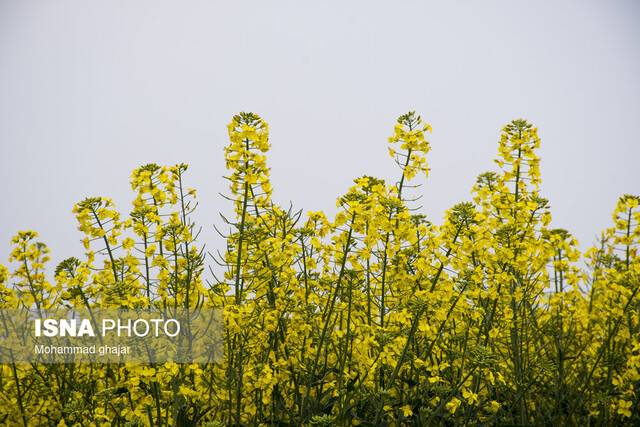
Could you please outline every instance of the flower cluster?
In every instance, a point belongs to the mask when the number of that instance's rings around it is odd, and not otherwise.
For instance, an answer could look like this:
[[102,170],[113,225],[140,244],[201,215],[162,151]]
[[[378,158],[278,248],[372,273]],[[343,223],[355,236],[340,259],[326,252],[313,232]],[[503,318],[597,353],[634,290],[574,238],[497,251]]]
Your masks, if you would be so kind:
[[496,160],[499,171],[479,174],[471,198],[448,209],[440,226],[418,213],[408,182],[428,173],[429,127],[413,111],[400,117],[389,140],[389,152],[399,166],[399,177],[392,184],[372,176],[358,177],[346,194],[338,198],[338,212],[333,219],[320,212],[303,213],[274,205],[266,158],[269,149],[268,124],[254,113],[239,113],[228,126],[230,143],[224,150],[235,217],[226,219],[226,251],[214,260],[212,281],[203,283],[205,259],[192,218],[196,193],[184,186],[185,164],[167,168],[150,163],[132,172],[133,210],[125,221],[108,198],[88,198],[74,207],[86,252],[84,258],[69,257],[56,267],[54,284],[44,274],[49,251],[33,231],[21,232],[12,240],[12,272],[0,264],[0,307],[103,307],[222,308],[224,312],[224,360],[221,364],[0,365],[0,423],[11,425],[145,425],[149,426],[296,425],[566,425],[632,425],[640,423],[640,262],[640,197],[621,196],[613,214],[613,226],[603,232],[599,245],[582,253],[568,230],[550,228],[549,202],[541,196],[537,129],[524,120],[514,120],[502,129]]

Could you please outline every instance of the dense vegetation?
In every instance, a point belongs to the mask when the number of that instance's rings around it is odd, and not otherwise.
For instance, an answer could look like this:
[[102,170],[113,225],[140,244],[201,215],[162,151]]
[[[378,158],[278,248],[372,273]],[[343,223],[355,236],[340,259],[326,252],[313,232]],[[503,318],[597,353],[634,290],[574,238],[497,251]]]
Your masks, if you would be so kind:
[[[455,205],[446,214],[444,224],[435,226],[416,210],[414,177],[427,174],[428,126],[413,112],[400,117],[389,140],[389,153],[399,167],[399,180],[391,185],[369,175],[357,178],[348,193],[338,199],[339,213],[331,220],[321,212],[300,213],[273,205],[266,154],[269,148],[267,124],[257,115],[241,112],[229,125],[230,144],[224,150],[235,218],[227,218],[226,253],[209,258],[196,241],[197,229],[192,220],[196,193],[185,186],[186,165],[167,168],[149,164],[134,171],[131,183],[136,196],[131,214],[123,219],[109,199],[97,197],[79,202],[74,209],[87,253],[81,258],[68,258],[55,268],[55,281],[51,284],[44,273],[49,251],[33,231],[20,232],[12,241],[14,272],[0,265],[0,307],[139,307],[167,303],[180,307],[220,307],[224,309],[224,364],[162,364],[1,364],[0,423],[10,425],[207,425],[501,425],[640,425],[640,294],[640,215],[638,196],[621,196],[613,214],[612,228],[604,231],[599,245],[581,254],[568,230],[547,228],[551,219],[548,203],[538,192],[540,182],[537,129],[523,120],[514,120],[502,130],[496,162],[500,171],[481,173],[473,187],[473,200]],[[215,279],[203,282],[203,269],[210,268]]]

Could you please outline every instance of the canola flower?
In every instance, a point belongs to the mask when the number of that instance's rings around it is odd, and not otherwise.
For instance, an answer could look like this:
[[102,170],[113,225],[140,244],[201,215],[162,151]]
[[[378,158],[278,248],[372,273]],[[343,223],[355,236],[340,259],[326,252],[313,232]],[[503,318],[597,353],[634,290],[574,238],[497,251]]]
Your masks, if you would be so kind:
[[[131,183],[135,198],[126,220],[108,198],[96,197],[79,202],[74,209],[86,254],[65,259],[55,269],[55,281],[50,284],[44,271],[50,252],[34,231],[21,231],[12,239],[11,270],[0,264],[0,308],[208,308],[224,309],[224,361],[219,364],[128,364],[0,365],[0,424],[34,426],[216,426],[293,425],[297,426],[404,425],[640,425],[640,260],[640,197],[624,194],[614,208],[611,228],[603,231],[599,245],[582,253],[568,230],[550,228],[550,203],[541,195],[537,129],[523,120],[514,120],[502,129],[495,162],[499,170],[480,174],[472,188],[472,200],[460,202],[447,211],[442,225],[435,225],[417,210],[415,177],[427,177],[430,127],[412,111],[400,117],[389,140],[389,154],[399,167],[398,179],[391,184],[372,176],[358,177],[346,194],[338,198],[339,213],[331,219],[321,212],[302,213],[274,205],[266,155],[270,147],[268,123],[253,113],[240,113],[232,118],[225,155],[233,217],[226,219],[226,252],[210,259],[198,241],[198,229],[191,219],[196,206],[195,191],[185,186],[187,166],[145,165],[133,171]],[[210,282],[202,277],[207,265],[215,275]]]

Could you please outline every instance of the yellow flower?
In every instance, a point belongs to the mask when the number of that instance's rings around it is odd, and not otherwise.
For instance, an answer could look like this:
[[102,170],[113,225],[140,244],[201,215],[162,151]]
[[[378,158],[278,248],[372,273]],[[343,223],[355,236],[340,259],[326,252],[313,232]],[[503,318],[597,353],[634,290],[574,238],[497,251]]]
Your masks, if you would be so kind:
[[130,238],[125,238],[122,243],[122,245],[123,249],[127,250],[132,248],[134,245],[134,240]]
[[631,401],[627,401],[620,399],[618,403],[617,413],[624,416],[625,417],[631,417],[631,412],[629,408],[632,406],[633,402]]
[[156,246],[155,244],[150,244],[145,251],[145,255],[147,258],[151,258],[155,252],[157,247]]
[[446,405],[447,410],[452,414],[455,414],[457,410],[460,406],[461,405],[461,401],[457,398],[453,397]]

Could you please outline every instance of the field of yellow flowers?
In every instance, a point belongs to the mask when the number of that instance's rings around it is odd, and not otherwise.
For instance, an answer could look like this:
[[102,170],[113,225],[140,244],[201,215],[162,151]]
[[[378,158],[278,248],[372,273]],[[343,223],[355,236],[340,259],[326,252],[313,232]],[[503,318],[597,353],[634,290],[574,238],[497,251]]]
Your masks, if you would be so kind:
[[[227,219],[226,252],[210,259],[197,242],[198,227],[192,222],[196,192],[185,185],[187,166],[163,167],[151,163],[133,171],[131,183],[135,196],[131,213],[124,218],[109,199],[97,197],[79,202],[74,209],[87,253],[83,257],[66,259],[56,267],[53,284],[44,273],[49,251],[33,231],[20,231],[11,242],[14,272],[0,265],[0,307],[141,308],[160,305],[188,308],[222,308],[224,312],[224,363],[215,364],[0,364],[0,425],[49,426],[309,426],[640,425],[640,257],[640,197],[624,194],[614,208],[611,228],[603,231],[600,244],[582,254],[568,230],[547,228],[551,218],[547,201],[539,193],[538,131],[524,120],[514,120],[502,129],[496,161],[499,171],[480,174],[473,188],[473,201],[457,204],[447,211],[443,225],[435,226],[415,209],[416,191],[411,179],[428,173],[429,127],[412,111],[398,119],[387,149],[399,167],[397,183],[389,183],[371,176],[358,177],[349,191],[337,200],[341,211],[332,219],[321,212],[300,213],[273,205],[266,154],[270,148],[267,123],[254,113],[239,113],[228,126],[230,143],[224,151],[235,217]],[[203,279],[205,267],[214,274],[210,282]]]

